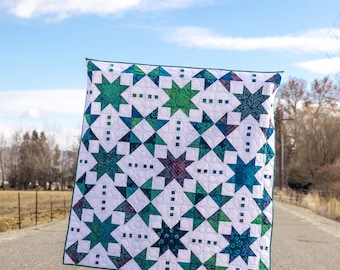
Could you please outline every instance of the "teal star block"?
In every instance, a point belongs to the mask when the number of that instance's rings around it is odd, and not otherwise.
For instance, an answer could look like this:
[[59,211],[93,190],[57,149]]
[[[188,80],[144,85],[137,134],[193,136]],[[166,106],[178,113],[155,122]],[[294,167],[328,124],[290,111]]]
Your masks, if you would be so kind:
[[227,179],[227,183],[234,183],[235,185],[235,192],[236,192],[243,187],[247,187],[250,192],[253,192],[253,186],[256,185],[260,185],[259,181],[256,179],[255,175],[261,168],[261,166],[256,166],[255,163],[255,158],[246,164],[238,157],[237,159],[237,163],[235,164],[228,164],[231,169],[233,170],[234,174],[228,181]]
[[76,185],[83,195],[85,195],[96,185],[86,184],[86,174],[85,172],[82,176],[77,179],[75,183]]
[[246,117],[250,115],[259,122],[260,115],[263,114],[268,114],[268,113],[262,104],[271,96],[267,95],[263,95],[262,92],[263,86],[259,89],[253,94],[244,86],[243,94],[234,94],[236,98],[237,97],[241,104],[232,111],[241,113],[241,121],[243,121]]
[[212,126],[214,125],[214,123],[207,114],[203,111],[202,117],[202,121],[200,122],[190,122],[193,127],[195,128],[197,132],[201,135],[206,131]]
[[275,153],[271,147],[267,142],[266,145],[265,143],[257,153],[261,153],[266,155],[266,160],[265,164],[267,165],[270,161],[275,155]]
[[218,157],[219,157],[221,161],[224,161],[224,156],[226,151],[236,151],[236,150],[232,145],[227,138],[224,138],[213,150]]
[[109,216],[105,221],[101,221],[95,214],[92,222],[85,222],[85,223],[90,230],[91,232],[82,240],[89,240],[90,242],[90,250],[98,244],[101,244],[106,251],[108,251],[108,244],[111,243],[117,243],[117,241],[113,238],[111,234],[118,226],[117,224],[111,224],[112,216]]
[[203,78],[204,80],[204,90],[205,90],[214,83],[217,79],[213,74],[206,69],[204,69],[198,73],[192,77],[195,78]]

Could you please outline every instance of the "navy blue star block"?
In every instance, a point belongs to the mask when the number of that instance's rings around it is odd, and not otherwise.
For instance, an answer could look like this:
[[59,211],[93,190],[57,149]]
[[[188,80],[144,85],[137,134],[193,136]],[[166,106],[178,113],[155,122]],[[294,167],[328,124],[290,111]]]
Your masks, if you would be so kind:
[[253,237],[250,236],[250,229],[247,229],[243,234],[239,234],[233,226],[232,229],[231,235],[223,235],[225,238],[229,243],[229,245],[220,252],[222,253],[229,254],[229,263],[233,261],[238,257],[240,256],[246,264],[247,262],[248,264],[248,258],[251,256],[256,256],[256,255],[253,251],[250,246],[254,243],[257,238]]
[[155,228],[153,229],[158,236],[159,238],[157,242],[152,245],[152,247],[157,247],[161,250],[160,251],[159,255],[161,256],[163,254],[168,250],[170,250],[177,258],[179,249],[187,249],[183,243],[182,244],[181,239],[187,232],[180,229],[180,222],[178,222],[175,226],[171,228],[163,221],[162,223],[162,227],[161,229]]

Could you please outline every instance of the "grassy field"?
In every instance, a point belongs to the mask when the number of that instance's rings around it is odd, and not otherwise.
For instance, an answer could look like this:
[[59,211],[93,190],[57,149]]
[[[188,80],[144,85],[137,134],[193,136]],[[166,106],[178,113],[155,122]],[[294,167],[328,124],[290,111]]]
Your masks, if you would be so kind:
[[302,207],[307,208],[318,214],[337,221],[340,221],[340,202],[339,198],[338,193],[331,193],[323,194],[323,196],[320,195],[320,192],[314,191],[307,194],[299,194],[294,191],[286,189],[280,190],[276,189],[275,192],[275,198],[281,201],[298,205]]
[[36,225],[36,194],[38,199],[38,207],[37,224],[42,224],[61,219],[68,218],[72,195],[72,191],[37,191],[14,191],[0,190],[0,232],[11,230],[19,229],[19,217],[18,193],[20,193],[20,220],[21,222],[20,227],[23,228]]

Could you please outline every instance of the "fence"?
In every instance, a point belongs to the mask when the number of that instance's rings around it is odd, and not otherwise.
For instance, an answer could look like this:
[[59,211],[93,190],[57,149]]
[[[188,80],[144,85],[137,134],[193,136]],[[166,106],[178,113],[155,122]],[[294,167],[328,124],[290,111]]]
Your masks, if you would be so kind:
[[0,191],[0,231],[13,230],[50,222],[56,220],[63,219],[68,217],[72,194],[70,191],[37,191]]
[[340,221],[340,194],[335,192],[328,191],[315,190],[311,190],[307,192],[299,192],[289,189],[284,189],[280,190],[276,189],[275,192],[275,198],[282,201],[300,206],[306,208],[307,208],[320,215],[330,218],[334,220]]

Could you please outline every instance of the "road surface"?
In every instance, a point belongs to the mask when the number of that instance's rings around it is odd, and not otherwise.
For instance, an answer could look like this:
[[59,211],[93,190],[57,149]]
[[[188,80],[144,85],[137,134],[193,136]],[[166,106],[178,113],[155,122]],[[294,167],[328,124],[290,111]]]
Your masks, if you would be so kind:
[[[277,270],[281,269],[290,270],[317,270],[340,269],[340,223],[335,222],[316,215],[308,210],[276,201],[274,213],[274,225],[272,249],[272,270]],[[0,233],[0,270],[37,270],[88,270],[91,268],[67,266],[62,265],[62,257],[67,226],[67,220],[46,224],[18,231]]]

